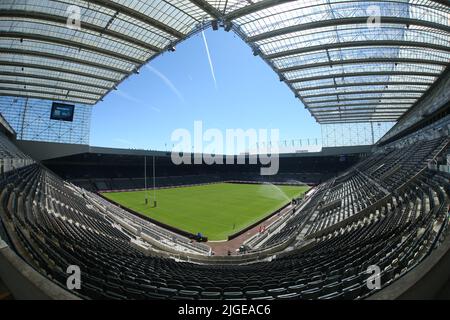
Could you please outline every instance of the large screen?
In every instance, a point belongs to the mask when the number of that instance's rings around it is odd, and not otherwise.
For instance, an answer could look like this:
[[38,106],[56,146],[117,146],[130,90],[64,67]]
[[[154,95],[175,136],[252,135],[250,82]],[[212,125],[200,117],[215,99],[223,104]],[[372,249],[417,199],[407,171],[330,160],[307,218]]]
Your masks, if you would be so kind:
[[52,107],[50,119],[64,121],[73,121],[74,109],[74,105],[71,105],[53,102]]

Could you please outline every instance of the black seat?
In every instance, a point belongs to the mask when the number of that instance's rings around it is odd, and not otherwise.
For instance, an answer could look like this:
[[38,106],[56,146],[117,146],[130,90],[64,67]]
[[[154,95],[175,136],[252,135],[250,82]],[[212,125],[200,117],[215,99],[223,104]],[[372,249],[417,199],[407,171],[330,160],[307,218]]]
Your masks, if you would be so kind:
[[192,298],[194,299],[199,297],[199,292],[195,291],[187,290],[179,290],[178,295],[183,298]]
[[334,283],[329,283],[323,286],[322,289],[322,293],[324,294],[333,293],[331,292],[336,292],[340,291],[341,285],[341,283],[339,282],[332,282]]
[[250,290],[245,292],[245,296],[249,299],[253,299],[252,298],[265,296],[267,295],[265,290]]
[[321,289],[319,288],[310,288],[312,289],[305,290],[301,292],[302,299],[310,300],[315,299],[316,299],[320,296],[321,292]]
[[202,293],[201,291],[201,298],[204,299],[221,299],[221,293],[216,291],[214,292],[207,291],[203,291]]
[[306,284],[297,284],[295,285],[289,286],[288,289],[289,292],[294,293],[301,292],[301,291],[306,289]]
[[293,293],[282,294],[277,296],[276,298],[279,299],[283,300],[287,300],[300,299],[301,296],[300,293],[293,292]]
[[240,291],[226,291],[223,293],[223,297],[226,299],[236,299],[241,298],[245,295]]
[[131,299],[137,300],[141,300],[145,299],[145,292],[131,288],[124,288],[123,291],[124,295],[125,295]]
[[118,293],[111,291],[106,291],[104,295],[109,299],[116,300],[126,300],[127,298],[127,297]]
[[337,299],[342,298],[342,292],[331,292],[333,293],[329,293],[325,295],[320,296],[318,299],[324,300]]
[[151,292],[147,292],[146,291],[145,296],[146,299],[155,300],[167,299],[168,297],[164,295],[156,293]]
[[354,284],[353,286],[345,288],[342,289],[343,297],[345,299],[355,299],[358,297],[359,297],[361,290],[361,285],[357,284]]
[[167,296],[172,296],[177,294],[179,290],[171,288],[162,287],[157,289],[157,293]]

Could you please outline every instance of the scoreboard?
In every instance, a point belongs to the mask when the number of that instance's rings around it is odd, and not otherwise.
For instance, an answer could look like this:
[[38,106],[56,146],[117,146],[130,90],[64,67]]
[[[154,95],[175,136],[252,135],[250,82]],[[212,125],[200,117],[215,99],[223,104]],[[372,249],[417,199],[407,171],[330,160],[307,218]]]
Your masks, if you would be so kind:
[[51,112],[50,119],[55,120],[64,121],[68,121],[72,122],[73,120],[74,110],[75,106],[73,105],[65,104],[61,103],[53,102]]

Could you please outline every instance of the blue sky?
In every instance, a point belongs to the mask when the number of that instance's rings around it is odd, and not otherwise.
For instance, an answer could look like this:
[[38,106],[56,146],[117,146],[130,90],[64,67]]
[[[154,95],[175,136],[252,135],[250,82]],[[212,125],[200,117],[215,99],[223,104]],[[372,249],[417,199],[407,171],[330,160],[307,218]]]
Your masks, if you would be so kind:
[[209,30],[205,31],[215,76],[216,84],[213,78],[202,34],[198,34],[178,45],[175,52],[168,52],[158,57],[142,68],[140,74],[132,76],[121,84],[118,91],[114,91],[94,107],[92,115],[90,144],[94,146],[102,146],[128,148],[164,149],[166,144],[171,148],[171,133],[178,128],[185,128],[193,132],[194,121],[201,120],[205,129],[216,128],[222,130],[240,128],[245,129],[279,129],[281,140],[317,138],[320,143],[321,134],[320,127],[286,85],[279,81],[278,77],[263,60],[253,55],[250,48],[235,34],[221,29],[217,31]]

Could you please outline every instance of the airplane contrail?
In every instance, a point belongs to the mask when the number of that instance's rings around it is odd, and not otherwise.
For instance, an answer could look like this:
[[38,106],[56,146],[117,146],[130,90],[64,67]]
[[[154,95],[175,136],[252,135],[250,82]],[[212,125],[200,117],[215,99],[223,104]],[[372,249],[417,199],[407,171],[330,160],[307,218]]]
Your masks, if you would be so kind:
[[179,99],[180,101],[184,103],[185,101],[183,96],[182,95],[172,82],[163,74],[155,68],[149,65],[146,65],[147,68],[158,76],[171,90]]
[[141,105],[147,107],[149,106],[151,109],[157,112],[161,112],[161,109],[152,105],[150,105],[142,100],[131,95],[127,92],[123,90],[118,89],[113,92],[122,98],[123,98],[126,100],[130,101],[137,105]]
[[207,41],[204,31],[202,31],[202,34],[204,42],[207,55],[210,67],[211,72],[214,82],[215,87],[217,90],[217,84],[215,75],[214,68],[211,57]]
[[128,93],[122,90],[118,89],[112,92],[123,98],[130,101],[135,103],[138,104],[143,104],[143,101],[139,99],[134,97]]
[[151,109],[159,113],[160,111],[161,113],[161,109],[157,107],[151,106]]

